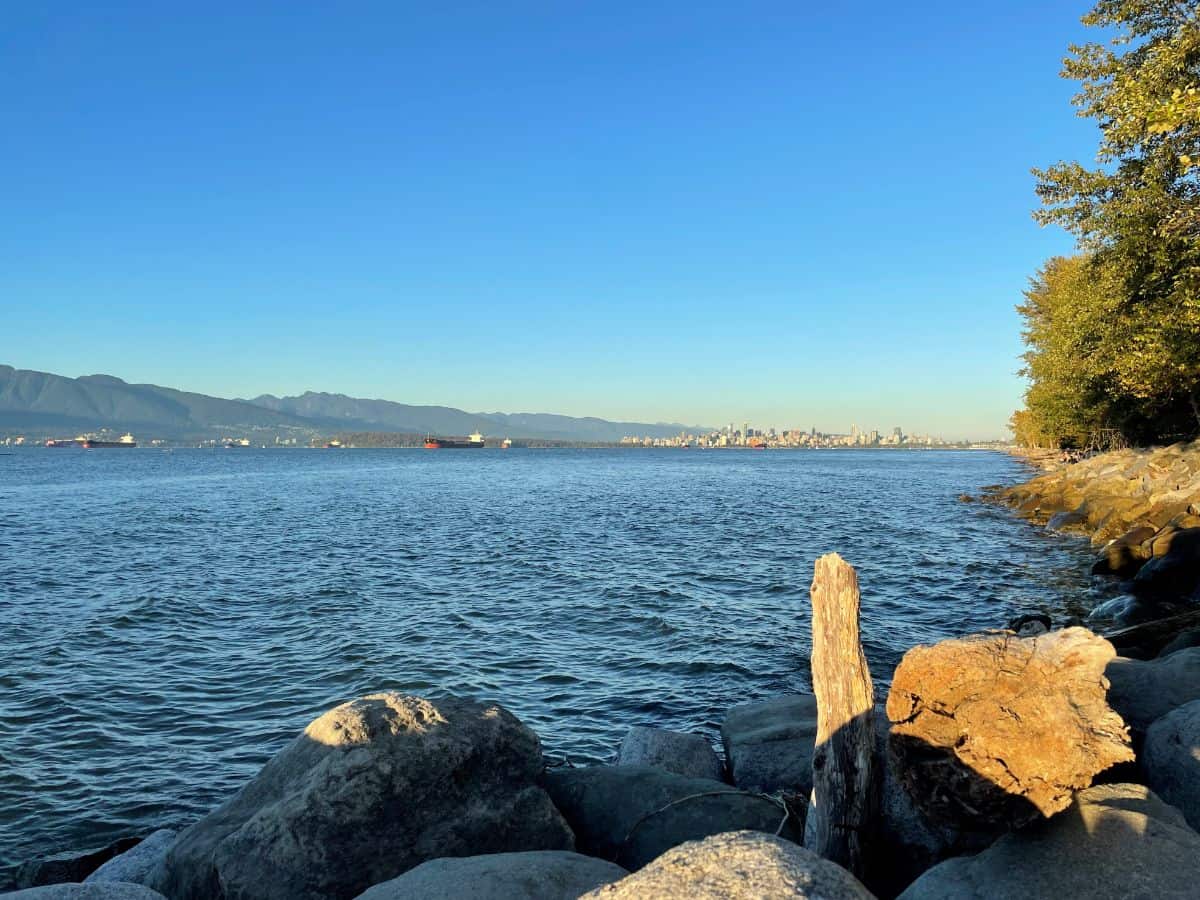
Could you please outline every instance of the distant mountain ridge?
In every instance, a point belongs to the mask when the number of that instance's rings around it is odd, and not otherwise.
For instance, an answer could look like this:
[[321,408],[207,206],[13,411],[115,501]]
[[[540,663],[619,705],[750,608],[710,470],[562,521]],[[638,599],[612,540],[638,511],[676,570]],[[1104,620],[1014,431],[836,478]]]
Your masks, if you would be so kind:
[[262,395],[247,402],[278,412],[328,422],[356,423],[361,430],[408,432],[463,435],[478,430],[488,434],[576,441],[615,441],[629,434],[664,436],[675,435],[688,427],[680,424],[616,422],[593,417],[577,417],[540,413],[471,413],[445,406],[414,406],[386,400],[353,398],[343,395],[309,391],[299,396],[279,398],[272,395]]
[[409,405],[383,400],[354,398],[338,394],[307,392],[294,398],[265,395],[249,400],[225,399],[149,384],[131,384],[111,375],[92,375],[75,378],[0,365],[0,429],[7,432],[26,431],[32,434],[64,436],[103,429],[130,430],[143,437],[174,439],[214,437],[247,433],[304,436],[343,431],[371,431],[463,435],[478,430],[492,436],[573,441],[613,442],[628,434],[664,437],[679,433],[685,425],[621,422],[538,413],[471,413],[450,407]]

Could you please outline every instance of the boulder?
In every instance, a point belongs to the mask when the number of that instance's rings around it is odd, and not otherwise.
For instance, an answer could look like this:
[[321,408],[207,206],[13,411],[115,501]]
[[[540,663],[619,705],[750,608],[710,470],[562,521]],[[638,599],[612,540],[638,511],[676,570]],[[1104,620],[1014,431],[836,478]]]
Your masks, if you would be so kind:
[[1200,646],[1200,628],[1194,628],[1182,632],[1165,644],[1157,655],[1161,657],[1186,648]]
[[1149,557],[1149,550],[1143,548],[1143,544],[1155,535],[1157,529],[1143,525],[1131,529],[1105,546],[1091,570],[1092,574],[1112,575],[1122,577],[1132,576],[1142,567]]
[[175,900],[290,900],[350,898],[431,858],[485,853],[574,848],[570,830],[535,780],[543,765],[539,738],[502,707],[450,697],[435,701],[384,692],[340,705],[314,721],[246,786],[221,807],[182,833],[150,877],[150,885]]
[[24,889],[0,895],[8,900],[167,900],[162,895],[142,885],[126,883],[112,882],[95,884],[63,883]]
[[106,862],[85,878],[83,883],[122,882],[144,884],[153,870],[164,858],[168,850],[176,838],[177,832],[172,829],[161,829],[152,833],[130,849]]
[[754,831],[739,831],[688,842],[668,851],[634,874],[584,895],[589,900],[673,900],[678,897],[693,900],[762,900],[766,898],[810,898],[824,900],[868,900],[874,896],[846,870],[791,842]]
[[784,696],[741,704],[730,709],[720,730],[733,785],[744,790],[770,793],[783,792],[806,804],[813,785],[812,760],[817,729],[817,709],[815,696],[809,694]]
[[1162,802],[1144,786],[1131,784],[1096,785],[1078,794],[1070,810],[1000,838],[988,849],[974,856],[950,859],[930,869],[900,895],[901,900],[1057,900],[1084,896],[1093,900],[1124,900],[1135,897],[1170,900],[1196,897],[1200,876],[1200,836],[1189,828],[1178,811]]
[[610,862],[568,851],[532,851],[520,853],[504,853],[465,857],[436,859],[423,863],[394,879],[371,887],[359,896],[358,900],[508,900],[572,900],[593,889],[620,879],[628,874],[624,869]]
[[1200,830],[1200,699],[1178,707],[1159,718],[1148,729],[1139,761],[1146,776],[1148,786],[1165,801],[1179,809],[1193,829]]
[[1097,521],[1093,519],[1094,527],[1092,538],[1093,545],[1101,545],[1127,532],[1133,524],[1144,519],[1149,509],[1149,505],[1143,498],[1125,497],[1109,497],[1102,504],[1094,503],[1098,511],[1103,511],[1103,517]]
[[1143,732],[1157,719],[1174,709],[1200,697],[1200,647],[1191,647],[1151,660],[1115,658],[1108,664],[1105,673],[1110,683],[1108,695],[1109,702],[1134,732]]
[[630,729],[622,743],[618,754],[617,766],[643,765],[656,767],[686,777],[722,780],[723,768],[710,743],[702,735],[681,733],[650,727],[636,726]]
[[889,751],[889,722],[884,707],[876,709],[877,772],[879,779],[879,833],[872,852],[868,883],[870,888],[881,896],[893,897],[925,871],[945,859],[962,854],[978,852],[990,844],[997,836],[991,831],[978,831],[935,824],[922,812],[904,786],[898,770],[899,763]]
[[936,824],[983,830],[1017,827],[1067,808],[1076,790],[1087,787],[1097,773],[1134,757],[1126,727],[1106,701],[1105,665],[1116,656],[1112,645],[1084,628],[1071,628],[1022,639],[1009,632],[988,633],[911,649],[896,670],[886,706],[891,726],[890,745],[901,781],[923,812]]
[[1021,615],[1013,619],[1007,624],[1006,628],[1021,637],[1029,637],[1048,632],[1052,627],[1052,621],[1049,615],[1042,613],[1031,613]]
[[1152,558],[1137,571],[1132,583],[1132,590],[1140,597],[1193,598],[1200,590],[1200,528],[1178,529],[1163,537],[1156,536],[1152,539],[1150,550]]
[[632,872],[680,843],[728,831],[749,830],[782,833],[785,837],[800,839],[800,824],[789,817],[781,803],[712,780],[687,778],[649,767],[602,767],[550,770],[541,780],[554,802],[570,824],[581,852],[614,861]]
[[103,848],[78,851],[69,851],[27,861],[18,868],[15,877],[15,887],[24,888],[64,883],[76,883],[81,882],[104,863],[138,844],[141,838],[131,837],[120,839]]
[[1078,509],[1056,513],[1049,520],[1046,526],[1047,530],[1058,531],[1073,529],[1077,529],[1086,524],[1087,520],[1087,515],[1085,511]]
[[[870,839],[870,864],[863,880],[870,890],[882,897],[894,897],[921,874],[942,860],[966,853],[978,852],[996,839],[996,832],[979,832],[935,824],[917,807],[900,779],[896,760],[888,749],[890,724],[884,708],[877,706],[875,711],[876,769],[878,791],[876,824],[877,830]],[[804,843],[807,847],[815,837],[810,799],[810,815],[806,818]]]

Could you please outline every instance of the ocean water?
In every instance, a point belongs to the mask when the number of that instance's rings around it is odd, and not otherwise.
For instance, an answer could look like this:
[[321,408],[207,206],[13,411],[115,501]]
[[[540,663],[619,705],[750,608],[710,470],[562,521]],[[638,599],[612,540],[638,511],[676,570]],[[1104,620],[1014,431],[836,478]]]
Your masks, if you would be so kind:
[[1021,463],[991,452],[575,450],[448,451],[38,450],[0,455],[0,865],[195,819],[231,794],[311,719],[341,701],[386,688],[431,695],[446,691],[500,701],[539,733],[548,753],[581,762],[607,761],[630,725],[649,724],[716,735],[725,709],[738,702],[809,688],[808,590],[815,556],[837,550],[859,569],[865,646],[879,694],[906,648],[979,628],[1002,626],[1012,615],[1042,608],[1057,615],[1085,613],[1103,591],[1086,576],[1090,552],[1080,539],[1045,534],[993,507],[958,502],[958,494],[1025,477]]

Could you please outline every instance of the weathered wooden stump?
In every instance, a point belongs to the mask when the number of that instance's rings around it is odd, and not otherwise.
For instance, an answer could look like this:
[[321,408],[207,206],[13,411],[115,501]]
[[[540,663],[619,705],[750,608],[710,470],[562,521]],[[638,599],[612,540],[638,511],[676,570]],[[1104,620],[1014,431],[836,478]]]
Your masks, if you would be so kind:
[[896,670],[887,703],[887,715],[892,724],[889,743],[899,777],[915,803],[935,822],[975,829],[1010,829],[1066,809],[1076,791],[1088,787],[1097,773],[1134,757],[1124,722],[1107,704],[1105,666],[1115,655],[1112,645],[1084,628],[1072,628],[1023,639],[1009,632],[982,634],[911,649]]
[[811,591],[812,619],[812,681],[819,715],[813,764],[813,797],[805,844],[815,852],[861,877],[864,873],[867,840],[875,808],[873,686],[860,639],[859,622],[860,598],[856,572],[838,554],[827,554],[816,561]]

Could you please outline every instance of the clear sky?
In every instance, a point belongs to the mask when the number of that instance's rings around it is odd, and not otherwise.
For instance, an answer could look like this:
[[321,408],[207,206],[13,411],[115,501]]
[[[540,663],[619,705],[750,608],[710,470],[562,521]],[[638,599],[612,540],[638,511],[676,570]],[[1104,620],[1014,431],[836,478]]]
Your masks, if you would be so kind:
[[1057,75],[1067,44],[1087,37],[1078,20],[1090,4],[1066,0],[833,4],[798,2],[392,3],[6,4],[0,14],[0,363],[72,375],[100,372],[229,397],[320,390],[485,411],[532,411],[694,423],[930,430],[949,436],[1000,436],[1021,395],[1019,293],[1042,258],[1070,250],[1066,235],[1034,225],[1031,166],[1094,155],[1095,133],[1068,105],[1074,86]]

